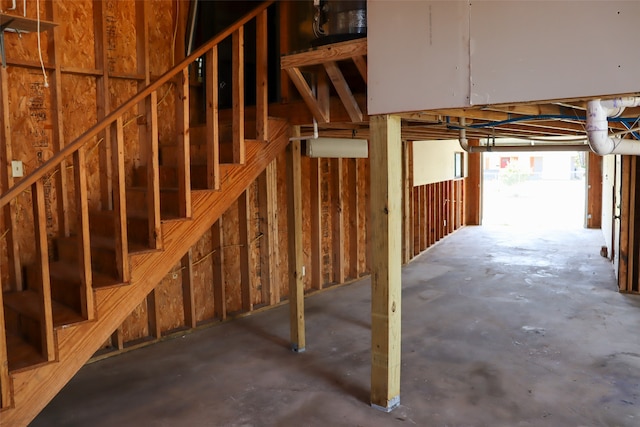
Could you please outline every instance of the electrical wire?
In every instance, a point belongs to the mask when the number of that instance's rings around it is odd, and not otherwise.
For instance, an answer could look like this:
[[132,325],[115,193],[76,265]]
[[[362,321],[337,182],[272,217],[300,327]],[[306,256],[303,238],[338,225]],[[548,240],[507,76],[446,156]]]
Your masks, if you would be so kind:
[[41,22],[40,15],[40,0],[36,0],[37,18],[37,43],[39,59],[43,75],[44,81],[43,87],[48,88],[49,86],[48,79],[45,68],[43,60],[41,44],[41,40],[40,23]]

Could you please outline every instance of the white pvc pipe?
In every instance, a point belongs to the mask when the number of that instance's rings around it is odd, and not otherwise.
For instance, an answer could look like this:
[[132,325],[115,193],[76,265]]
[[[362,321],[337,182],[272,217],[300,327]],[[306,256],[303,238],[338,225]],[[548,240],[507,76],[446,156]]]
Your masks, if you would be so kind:
[[609,137],[608,132],[608,117],[619,117],[626,107],[633,107],[640,106],[640,97],[623,97],[603,101],[599,99],[592,100],[587,103],[587,115],[586,128],[589,145],[594,153],[601,155],[615,154],[632,155],[640,155],[640,141],[633,140],[614,137]]

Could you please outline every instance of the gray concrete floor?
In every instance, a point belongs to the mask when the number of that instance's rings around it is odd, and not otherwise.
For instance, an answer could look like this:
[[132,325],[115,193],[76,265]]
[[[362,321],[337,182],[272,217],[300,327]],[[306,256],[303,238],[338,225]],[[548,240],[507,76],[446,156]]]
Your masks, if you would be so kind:
[[288,306],[284,306],[86,366],[34,422],[33,426],[376,426],[405,425],[442,426],[640,426],[640,298],[617,293],[611,264],[598,255],[602,240],[600,231],[578,230],[530,230],[501,227],[468,227],[450,236],[403,269],[403,305],[401,406],[388,415],[368,406],[370,363],[370,284],[367,280],[312,296],[306,301],[308,352],[293,354],[288,348]]

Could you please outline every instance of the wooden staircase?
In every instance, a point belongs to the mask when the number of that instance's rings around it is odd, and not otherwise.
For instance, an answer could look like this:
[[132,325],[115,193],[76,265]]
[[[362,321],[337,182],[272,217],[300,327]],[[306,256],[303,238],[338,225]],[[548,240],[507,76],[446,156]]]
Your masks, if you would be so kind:
[[[255,116],[245,122],[242,91],[244,85],[242,55],[234,63],[234,86],[238,84],[229,133],[218,119],[217,93],[211,89],[207,95],[207,124],[201,127],[189,128],[189,66],[203,55],[207,58],[207,85],[217,89],[217,45],[226,38],[232,37],[234,46],[241,50],[244,25],[255,19],[258,38],[266,38],[266,9],[274,2],[266,2],[202,47],[68,145],[42,166],[0,196],[7,229],[7,265],[3,265],[12,281],[11,291],[0,293],[0,426],[26,426],[89,359],[183,256],[288,144],[289,128],[287,121],[267,117],[266,88],[266,68],[256,70],[258,97]],[[43,181],[70,165],[73,169],[73,184],[62,182],[75,202],[75,223],[50,242],[46,234]],[[146,165],[133,168],[127,186],[124,153],[124,116],[140,105],[146,105],[147,132],[142,132],[138,142],[147,155]],[[177,144],[165,146],[158,145],[157,89],[169,82],[175,83],[178,138]],[[100,174],[109,178],[101,187],[102,210],[89,209],[85,152],[88,144],[101,137],[108,142],[101,153]],[[29,189],[33,220],[28,231],[12,215],[20,196]],[[21,232],[33,232],[36,252],[35,262],[23,263],[15,236]],[[245,139],[254,130],[256,139]],[[59,180],[66,174],[58,173]]]

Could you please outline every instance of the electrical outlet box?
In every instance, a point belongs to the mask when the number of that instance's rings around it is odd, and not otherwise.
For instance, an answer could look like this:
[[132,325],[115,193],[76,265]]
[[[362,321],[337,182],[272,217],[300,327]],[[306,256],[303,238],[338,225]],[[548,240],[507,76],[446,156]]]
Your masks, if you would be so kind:
[[15,160],[11,162],[12,168],[12,177],[16,178],[19,177],[23,177],[24,175],[23,166],[23,162],[18,160]]

